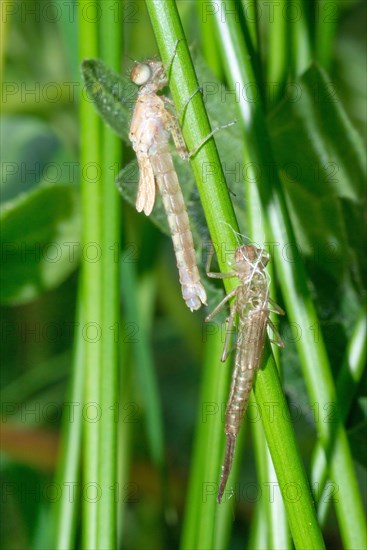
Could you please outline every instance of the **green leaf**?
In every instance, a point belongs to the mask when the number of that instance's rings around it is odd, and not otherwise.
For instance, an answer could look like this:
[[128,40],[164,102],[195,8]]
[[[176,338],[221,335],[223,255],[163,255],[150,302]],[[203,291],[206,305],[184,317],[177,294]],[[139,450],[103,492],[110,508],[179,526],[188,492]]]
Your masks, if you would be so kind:
[[1,278],[1,303],[15,305],[31,301],[44,292],[61,284],[76,267],[80,256],[80,215],[79,192],[75,186],[65,184],[54,186],[41,186],[29,193],[18,196],[14,201],[5,203],[0,213],[0,220],[2,228],[2,252],[3,268]]
[[366,167],[364,149],[359,135],[351,124],[325,73],[315,64],[298,79],[290,89],[293,96],[287,95],[269,119],[273,146],[277,162],[281,170],[282,180],[287,192],[298,242],[302,252],[307,256],[312,256],[312,261],[335,279],[339,279],[350,270],[351,264],[358,272],[357,279],[362,280],[363,234],[356,234],[355,227],[360,227],[363,219],[362,198],[364,194],[364,184],[366,177]]
[[[21,193],[28,192],[39,184],[42,178],[47,177],[47,171],[49,167],[56,166],[59,171],[63,165],[57,157],[60,153],[60,141],[48,124],[30,116],[5,116],[1,117],[2,156],[1,171],[1,204],[13,200]],[[48,181],[55,181],[53,178]]]
[[[331,362],[336,372],[350,331],[353,327],[360,302],[364,256],[363,249],[363,216],[362,197],[366,171],[364,150],[359,136],[351,124],[326,75],[318,66],[314,65],[299,78],[290,89],[294,96],[287,95],[269,118],[272,144],[281,173],[288,200],[300,251],[306,258],[309,275],[314,285],[314,293]],[[294,367],[293,346],[289,343],[283,355],[286,373],[286,386],[289,392],[296,392],[299,398],[306,403],[305,387],[299,373]],[[320,327],[313,327],[318,338]],[[353,277],[356,289],[350,283]]]
[[128,129],[130,124],[131,114],[131,109],[135,103],[138,89],[127,77],[120,75],[107,67],[101,60],[95,59],[85,59],[81,65],[82,75],[85,83],[88,96],[103,119],[126,143],[130,145],[128,138]]

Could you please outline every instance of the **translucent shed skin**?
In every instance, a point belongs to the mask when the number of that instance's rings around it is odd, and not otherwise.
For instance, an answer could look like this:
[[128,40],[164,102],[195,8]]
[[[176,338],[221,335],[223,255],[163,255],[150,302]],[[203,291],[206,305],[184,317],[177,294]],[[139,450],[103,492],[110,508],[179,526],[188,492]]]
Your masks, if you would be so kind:
[[169,139],[171,134],[181,159],[189,160],[189,155],[176,116],[166,107],[173,104],[170,99],[156,93],[166,86],[168,82],[163,64],[157,61],[149,60],[143,63],[136,63],[131,72],[131,80],[140,87],[130,128],[129,138],[136,153],[139,167],[139,185],[136,206],[137,211],[143,211],[146,215],[150,214],[154,206],[157,185],[161,194],[170,229],[175,252],[182,292],[184,300],[191,311],[199,309],[202,304],[206,304],[206,292],[200,281],[192,235],[188,216],[182,193],[169,148]]
[[[280,314],[284,314],[283,310],[269,298],[269,283],[266,275],[265,268],[269,260],[269,256],[267,252],[252,245],[244,245],[237,248],[234,258],[233,271],[224,274],[207,272],[208,277],[219,278],[238,277],[239,285],[227,295],[206,319],[210,320],[219,312],[230,299],[234,298],[230,311],[224,347],[221,360],[225,362],[231,350],[229,347],[231,334],[236,314],[238,318],[235,360],[229,397],[226,409],[225,423],[226,445],[225,457],[221,475],[217,500],[220,504],[232,466],[236,439],[239,432],[248,403],[256,372],[260,368],[265,342],[267,324],[271,327],[276,337],[275,344],[284,348],[284,344],[268,316],[271,311]],[[268,309],[270,303],[273,309]]]

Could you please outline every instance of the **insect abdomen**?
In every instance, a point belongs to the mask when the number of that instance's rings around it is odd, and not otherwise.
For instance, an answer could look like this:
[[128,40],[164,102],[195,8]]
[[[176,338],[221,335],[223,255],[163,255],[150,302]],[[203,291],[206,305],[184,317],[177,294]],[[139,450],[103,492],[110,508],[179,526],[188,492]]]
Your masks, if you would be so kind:
[[206,303],[206,294],[204,289],[200,282],[200,276],[197,268],[195,251],[188,217],[183,197],[171,156],[168,152],[161,150],[152,162],[154,170],[166,213],[170,229],[176,257],[183,297],[188,307],[192,310],[199,309],[202,303]]

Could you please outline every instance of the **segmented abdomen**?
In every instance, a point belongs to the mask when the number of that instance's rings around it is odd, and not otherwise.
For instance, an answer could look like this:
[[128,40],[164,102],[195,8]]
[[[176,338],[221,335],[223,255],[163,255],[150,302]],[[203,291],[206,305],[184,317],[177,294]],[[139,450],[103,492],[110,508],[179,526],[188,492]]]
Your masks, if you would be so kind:
[[267,317],[267,311],[251,312],[245,320],[240,319],[238,330],[238,338],[236,350],[235,363],[230,392],[226,413],[226,421],[225,432],[237,435],[239,431],[247,406],[253,383],[255,373],[260,366],[266,331]]
[[206,304],[206,293],[200,281],[200,277],[197,266],[194,245],[188,216],[184,200],[170,152],[166,149],[161,148],[151,159],[154,173],[160,190],[170,229],[176,257],[183,297],[188,307],[192,310],[196,310],[200,308],[202,303]]
[[[229,398],[226,409],[225,427],[226,441],[227,439],[225,457],[221,475],[217,501],[221,502],[224,491],[231,469],[236,439],[240,429],[244,415],[246,411],[256,372],[260,366],[265,339],[268,316],[267,310],[262,309],[258,311],[250,311],[244,319],[240,317],[238,328],[238,337],[236,349],[235,364],[233,373]],[[265,308],[267,304],[266,301],[263,306]]]

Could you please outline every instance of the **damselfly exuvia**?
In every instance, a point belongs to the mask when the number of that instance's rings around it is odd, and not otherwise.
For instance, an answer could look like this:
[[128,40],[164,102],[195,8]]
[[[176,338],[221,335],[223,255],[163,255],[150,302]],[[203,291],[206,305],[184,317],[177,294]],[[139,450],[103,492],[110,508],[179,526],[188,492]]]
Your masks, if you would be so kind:
[[269,297],[269,282],[265,269],[269,259],[269,253],[252,245],[243,245],[238,247],[234,255],[233,270],[227,273],[213,273],[209,271],[210,257],[208,261],[207,276],[214,278],[223,278],[238,277],[239,285],[229,293],[216,307],[211,314],[206,317],[206,321],[211,320],[225,305],[229,300],[234,299],[231,305],[224,347],[221,359],[224,363],[231,351],[230,345],[232,329],[234,325],[236,314],[238,319],[237,324],[236,350],[234,368],[225,419],[226,449],[222,470],[217,500],[221,501],[231,469],[236,439],[239,432],[244,414],[246,410],[255,375],[260,366],[265,342],[267,324],[272,329],[275,335],[275,344],[284,348],[284,344],[269,317],[269,313],[284,314],[283,310]]
[[183,297],[191,311],[199,309],[202,303],[206,304],[206,292],[200,281],[192,235],[188,216],[182,193],[169,148],[169,138],[171,134],[180,157],[185,160],[189,160],[189,154],[186,147],[177,118],[167,106],[172,106],[172,101],[168,98],[157,93],[169,84],[163,64],[158,61],[148,60],[143,63],[136,63],[131,72],[131,81],[140,87],[130,128],[129,138],[136,153],[139,167],[139,185],[136,203],[136,208],[139,212],[143,211],[146,215],[150,214],[154,206],[157,185],[161,194],[169,225],[173,242]]

